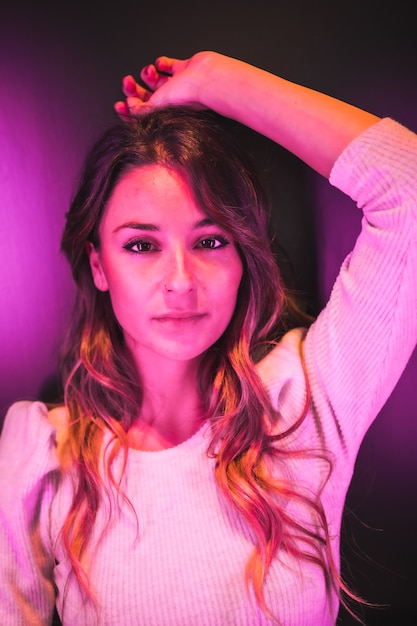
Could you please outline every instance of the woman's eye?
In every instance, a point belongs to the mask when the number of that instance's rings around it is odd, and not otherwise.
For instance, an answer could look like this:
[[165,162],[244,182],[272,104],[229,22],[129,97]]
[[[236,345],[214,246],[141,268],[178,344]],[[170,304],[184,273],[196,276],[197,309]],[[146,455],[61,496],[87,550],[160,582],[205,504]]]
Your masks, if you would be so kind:
[[200,241],[198,247],[206,249],[212,249],[221,248],[227,245],[230,242],[226,238],[219,236],[213,237],[206,237]]
[[126,243],[123,248],[130,252],[139,253],[153,252],[157,249],[154,244],[148,241],[140,240],[135,240]]

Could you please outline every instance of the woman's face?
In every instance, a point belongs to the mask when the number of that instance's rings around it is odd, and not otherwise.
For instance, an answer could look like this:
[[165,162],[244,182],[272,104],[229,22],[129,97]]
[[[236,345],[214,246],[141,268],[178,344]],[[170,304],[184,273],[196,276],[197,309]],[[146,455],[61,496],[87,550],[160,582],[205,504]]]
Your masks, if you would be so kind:
[[95,284],[98,289],[109,292],[114,312],[137,363],[149,366],[161,359],[190,360],[201,356],[222,334],[228,325],[234,312],[239,285],[242,277],[242,263],[234,243],[224,231],[210,220],[197,204],[190,187],[179,172],[157,165],[137,167],[126,174],[117,185],[105,209],[99,229],[100,249],[89,249],[90,263]]

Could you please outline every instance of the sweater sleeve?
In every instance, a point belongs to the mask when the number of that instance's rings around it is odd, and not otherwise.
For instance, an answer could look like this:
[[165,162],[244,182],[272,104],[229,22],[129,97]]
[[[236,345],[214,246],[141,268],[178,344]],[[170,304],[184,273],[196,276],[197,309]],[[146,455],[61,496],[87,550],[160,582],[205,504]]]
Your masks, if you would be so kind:
[[55,593],[53,581],[53,550],[48,536],[49,522],[49,505],[59,479],[58,463],[55,451],[55,432],[48,420],[46,407],[40,402],[18,402],[11,406],[6,416],[0,440],[0,622],[2,626],[51,625],[55,599]]
[[308,332],[305,344],[306,366],[311,385],[314,413],[333,423],[322,424],[323,431],[339,437],[344,448],[356,453],[367,429],[393,390],[416,344],[417,328],[417,135],[392,120],[385,118],[371,127],[349,145],[336,162],[330,177],[330,182],[352,198],[363,211],[362,229],[354,248],[343,263],[328,303]]

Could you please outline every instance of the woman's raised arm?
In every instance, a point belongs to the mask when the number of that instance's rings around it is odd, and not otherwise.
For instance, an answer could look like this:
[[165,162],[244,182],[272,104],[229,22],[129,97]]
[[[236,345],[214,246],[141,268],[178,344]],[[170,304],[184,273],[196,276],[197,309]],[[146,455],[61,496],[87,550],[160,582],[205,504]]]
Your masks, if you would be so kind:
[[213,52],[199,52],[187,60],[178,60],[163,56],[158,58],[155,63],[142,68],[140,77],[146,87],[142,87],[131,75],[123,79],[123,90],[127,100],[115,104],[115,109],[123,119],[129,114],[138,115],[151,107],[178,104],[199,108],[208,108],[237,121],[270,138],[297,156],[322,175],[328,177],[335,161],[343,150],[354,138],[379,119],[374,115],[327,95],[289,81],[239,60]]

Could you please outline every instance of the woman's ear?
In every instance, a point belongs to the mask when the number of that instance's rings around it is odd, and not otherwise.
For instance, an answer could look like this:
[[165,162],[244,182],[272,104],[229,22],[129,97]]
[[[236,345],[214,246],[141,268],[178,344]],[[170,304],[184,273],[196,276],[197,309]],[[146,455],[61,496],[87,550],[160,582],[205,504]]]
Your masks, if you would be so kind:
[[86,242],[86,251],[88,255],[93,279],[95,285],[97,289],[104,292],[108,290],[108,286],[106,278],[103,270],[99,253],[91,242]]

